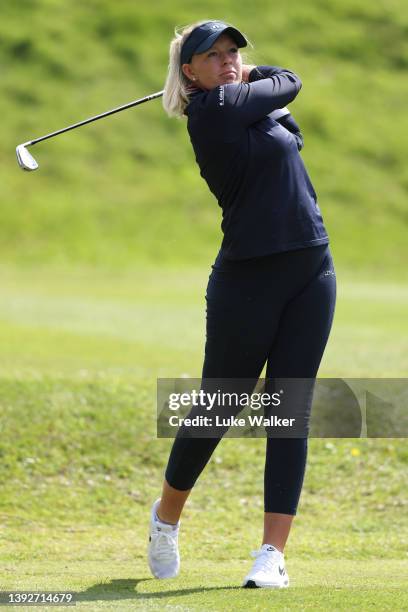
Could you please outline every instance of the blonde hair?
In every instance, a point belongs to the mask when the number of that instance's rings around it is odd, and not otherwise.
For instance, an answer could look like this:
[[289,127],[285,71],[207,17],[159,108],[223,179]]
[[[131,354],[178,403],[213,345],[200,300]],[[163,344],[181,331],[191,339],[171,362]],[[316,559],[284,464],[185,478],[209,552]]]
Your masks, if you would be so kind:
[[189,101],[189,94],[193,84],[183,72],[180,65],[180,58],[182,46],[189,35],[196,27],[213,20],[208,19],[201,20],[187,26],[175,28],[175,36],[170,44],[168,72],[164,88],[162,103],[165,111],[169,117],[173,117],[182,118],[184,115],[184,111]]

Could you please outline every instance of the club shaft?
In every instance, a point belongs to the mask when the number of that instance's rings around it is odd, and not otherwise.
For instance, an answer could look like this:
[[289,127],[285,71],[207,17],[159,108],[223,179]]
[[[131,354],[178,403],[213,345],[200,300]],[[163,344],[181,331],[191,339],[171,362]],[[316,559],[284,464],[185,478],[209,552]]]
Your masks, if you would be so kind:
[[32,146],[37,143],[53,137],[76,128],[124,110],[162,96],[165,91],[160,91],[149,95],[143,98],[136,100],[100,114],[89,118],[74,124],[38,138],[32,140],[25,144]]

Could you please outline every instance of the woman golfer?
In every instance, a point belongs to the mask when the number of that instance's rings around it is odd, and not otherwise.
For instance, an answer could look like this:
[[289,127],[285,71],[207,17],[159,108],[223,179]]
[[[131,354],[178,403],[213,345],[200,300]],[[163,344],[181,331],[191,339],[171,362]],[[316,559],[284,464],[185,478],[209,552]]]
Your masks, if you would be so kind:
[[[170,60],[163,102],[169,116],[187,116],[187,126],[200,171],[222,210],[223,241],[213,266],[206,293],[207,315],[205,356],[202,379],[258,379],[266,363],[266,378],[315,378],[328,340],[335,308],[336,284],[328,238],[313,188],[299,152],[303,145],[302,136],[296,123],[285,107],[299,95],[302,83],[296,74],[280,67],[243,65],[239,49],[248,45],[243,33],[223,22],[206,20],[187,27],[171,41]],[[243,582],[244,587],[288,587],[283,552],[297,507],[304,477],[307,451],[307,437],[267,438],[264,480],[264,532],[261,548],[253,554],[257,558]],[[179,571],[178,535],[182,510],[192,488],[221,438],[185,438],[178,434],[171,450],[161,496],[152,506],[148,556],[150,569],[156,578],[173,578]],[[305,410],[310,412],[311,394],[304,394]]]

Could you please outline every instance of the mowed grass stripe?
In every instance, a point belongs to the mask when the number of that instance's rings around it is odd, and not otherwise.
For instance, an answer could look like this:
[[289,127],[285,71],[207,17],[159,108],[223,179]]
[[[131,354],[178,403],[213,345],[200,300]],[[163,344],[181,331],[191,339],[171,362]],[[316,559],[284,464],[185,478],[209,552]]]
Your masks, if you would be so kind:
[[[143,563],[139,561],[95,562],[64,563],[62,568],[56,563],[37,563],[34,569],[30,563],[9,564],[6,569],[9,578],[5,582],[6,588],[25,589],[71,590],[77,593],[78,607],[95,610],[209,610],[220,611],[229,608],[236,610],[367,610],[375,608],[381,610],[405,610],[408,603],[407,592],[408,562],[397,560],[360,562],[356,561],[328,560],[292,561],[287,564],[292,586],[285,590],[263,589],[250,590],[239,588],[250,562],[233,560],[214,563],[209,560],[196,563],[192,560],[177,579],[159,581],[150,577]],[[11,574],[18,569],[19,577],[11,580]]]
[[[72,371],[87,368],[129,367],[133,363],[137,369],[154,375],[160,370],[160,375],[175,376],[186,373],[196,377],[201,372],[205,329],[205,287],[208,270],[157,270],[149,269],[120,274],[82,270],[60,273],[53,270],[41,270],[28,275],[26,271],[10,270],[5,275],[0,300],[0,332],[4,342],[4,354],[10,358],[10,365],[16,369],[21,338],[25,338],[20,360],[27,365],[25,355],[49,352],[51,363],[42,362],[47,369]],[[340,279],[334,324],[319,374],[325,376],[378,376],[383,377],[404,376],[408,368],[408,353],[405,340],[408,330],[408,321],[406,317],[407,289],[405,285],[382,284],[380,291],[375,281],[362,283]],[[58,350],[58,337],[67,346],[67,351]],[[98,340],[105,341],[112,350],[103,351]],[[76,345],[78,349],[77,369],[74,365]],[[44,348],[39,348],[38,333]],[[3,373],[8,366],[3,362]],[[66,353],[72,356],[67,362]]]

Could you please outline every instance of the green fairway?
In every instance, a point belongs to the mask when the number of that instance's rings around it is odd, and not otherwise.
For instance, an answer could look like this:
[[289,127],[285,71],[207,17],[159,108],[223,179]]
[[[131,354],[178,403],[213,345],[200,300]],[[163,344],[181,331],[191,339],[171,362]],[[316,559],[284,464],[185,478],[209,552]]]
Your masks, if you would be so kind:
[[[408,457],[404,439],[311,440],[307,473],[298,516],[286,551],[292,588],[285,592],[245,591],[238,588],[251,563],[250,551],[259,547],[261,534],[264,440],[223,440],[188,501],[181,534],[182,574],[174,581],[156,581],[150,578],[145,556],[149,506],[158,495],[171,440],[155,440],[155,386],[157,377],[199,376],[203,351],[205,311],[204,292],[209,269],[140,268],[121,273],[89,269],[15,268],[3,267],[0,306],[0,335],[3,355],[0,384],[1,428],[1,589],[73,590],[80,593],[81,604],[91,609],[129,609],[220,610],[231,605],[235,608],[306,610],[349,609],[401,609],[408,571],[405,479]],[[334,329],[319,375],[326,376],[399,376],[407,369],[405,348],[407,287],[342,279]]]
[[[178,579],[157,581],[147,574],[144,564],[137,560],[130,561],[125,551],[120,556],[112,556],[109,561],[52,563],[48,562],[36,564],[35,569],[29,564],[10,565],[6,568],[10,573],[18,571],[20,578],[17,584],[25,588],[29,585],[38,589],[44,584],[48,589],[61,590],[61,584],[77,593],[78,607],[93,610],[152,610],[199,611],[208,610],[221,611],[226,609],[241,610],[360,610],[404,610],[408,604],[407,581],[407,563],[399,561],[307,560],[288,562],[288,570],[294,577],[288,590],[242,589],[239,585],[248,568],[248,562],[242,560],[224,561],[214,561],[191,555],[184,559],[187,568]],[[117,541],[124,545],[129,534],[116,534]],[[54,607],[49,609],[67,610],[60,607]]]
[[[0,328],[3,339],[7,344],[7,359],[1,364],[0,371],[4,376],[40,375],[44,374],[78,376],[108,375],[146,377],[176,377],[184,373],[197,378],[201,373],[205,325],[205,288],[210,268],[209,264],[201,267],[165,267],[143,266],[126,271],[85,268],[72,269],[3,267],[0,303]],[[338,299],[334,324],[330,340],[320,372],[321,376],[363,377],[368,376],[389,377],[404,376],[408,369],[408,354],[406,349],[408,286],[363,277],[352,279],[340,270],[338,274]]]

